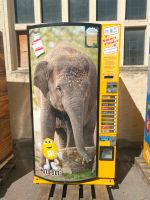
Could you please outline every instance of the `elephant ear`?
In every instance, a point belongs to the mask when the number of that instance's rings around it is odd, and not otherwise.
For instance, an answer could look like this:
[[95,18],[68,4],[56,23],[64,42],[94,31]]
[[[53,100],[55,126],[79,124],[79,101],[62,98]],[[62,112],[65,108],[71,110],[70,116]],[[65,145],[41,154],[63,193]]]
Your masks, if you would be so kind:
[[41,91],[45,97],[47,97],[48,89],[49,91],[48,86],[48,82],[50,74],[50,70],[49,65],[47,61],[42,61],[38,63],[35,70],[34,77],[34,86],[38,87]]

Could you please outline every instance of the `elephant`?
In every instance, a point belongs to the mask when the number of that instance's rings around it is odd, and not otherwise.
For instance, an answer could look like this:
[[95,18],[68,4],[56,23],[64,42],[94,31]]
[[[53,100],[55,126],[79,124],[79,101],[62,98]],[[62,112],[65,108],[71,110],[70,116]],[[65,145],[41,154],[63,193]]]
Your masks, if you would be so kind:
[[[61,42],[46,56],[44,60],[38,63],[35,69],[33,81],[34,87],[39,89],[41,93],[39,104],[40,110],[40,117],[41,131],[43,140],[47,137],[54,138],[55,130],[60,135],[64,136],[65,133],[66,133],[66,147],[76,147],[78,152],[86,163],[91,162],[92,160],[85,149],[86,146],[94,146],[94,140],[93,136],[96,124],[96,118],[97,108],[96,104],[97,98],[97,72],[95,64],[92,61],[87,55],[76,48],[74,48],[72,44],[68,42]],[[66,131],[62,132],[58,129],[56,129],[56,117],[65,122]]]

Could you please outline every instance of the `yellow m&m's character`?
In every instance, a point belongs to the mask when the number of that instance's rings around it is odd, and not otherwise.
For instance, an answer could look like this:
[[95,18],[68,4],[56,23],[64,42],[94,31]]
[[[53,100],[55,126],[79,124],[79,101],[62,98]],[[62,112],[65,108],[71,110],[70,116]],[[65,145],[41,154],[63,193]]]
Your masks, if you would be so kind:
[[48,160],[52,160],[56,159],[58,154],[58,150],[56,145],[54,141],[52,139],[48,138],[47,138],[45,139],[44,140],[42,146],[42,150],[44,157],[48,159]]
[[55,171],[60,170],[59,163],[59,161],[57,159],[58,155],[58,151],[57,147],[55,143],[52,139],[48,138],[47,138],[45,139],[44,140],[42,146],[42,150],[43,154],[46,159],[46,164],[44,166],[45,169],[53,170]]

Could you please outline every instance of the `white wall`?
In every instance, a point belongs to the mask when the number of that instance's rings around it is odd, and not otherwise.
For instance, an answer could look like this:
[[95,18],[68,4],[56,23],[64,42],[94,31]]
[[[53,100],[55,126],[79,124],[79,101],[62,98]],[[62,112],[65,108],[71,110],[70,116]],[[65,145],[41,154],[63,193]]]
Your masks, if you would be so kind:
[[32,137],[31,126],[31,120],[30,103],[30,99],[29,84],[27,83],[22,83],[8,82],[8,95],[9,99],[10,117],[11,127],[12,137],[16,139],[17,138],[30,138]]
[[137,71],[122,71],[120,75],[120,79],[119,98],[119,118],[118,139],[127,140],[125,141],[134,142],[142,142],[143,140],[144,127],[145,113],[146,102],[147,84],[147,71],[141,70]]

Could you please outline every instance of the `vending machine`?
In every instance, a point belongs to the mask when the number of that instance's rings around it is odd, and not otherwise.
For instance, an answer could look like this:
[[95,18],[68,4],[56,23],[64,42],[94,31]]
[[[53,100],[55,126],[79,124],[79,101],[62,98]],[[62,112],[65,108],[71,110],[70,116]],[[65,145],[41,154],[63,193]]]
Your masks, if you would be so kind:
[[149,59],[148,72],[148,76],[147,91],[146,109],[146,116],[145,123],[144,138],[144,157],[148,165],[150,166],[150,51],[149,54]]
[[30,26],[28,28],[28,44],[29,50],[31,101],[33,135],[34,157],[34,183],[64,183],[97,184],[114,185],[115,173],[116,151],[117,124],[118,118],[118,98],[119,76],[120,52],[120,35],[121,27],[117,24],[104,25],[88,23],[61,23],[57,24],[45,24]]

